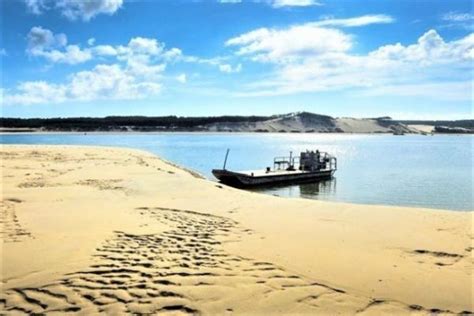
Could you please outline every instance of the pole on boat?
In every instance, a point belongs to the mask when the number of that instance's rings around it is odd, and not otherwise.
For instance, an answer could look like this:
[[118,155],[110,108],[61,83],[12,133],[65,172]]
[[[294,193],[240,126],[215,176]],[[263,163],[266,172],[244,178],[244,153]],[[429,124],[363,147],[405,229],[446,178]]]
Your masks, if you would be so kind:
[[225,157],[223,168],[224,171],[226,168],[226,164],[228,156],[230,149],[227,149],[227,151]]

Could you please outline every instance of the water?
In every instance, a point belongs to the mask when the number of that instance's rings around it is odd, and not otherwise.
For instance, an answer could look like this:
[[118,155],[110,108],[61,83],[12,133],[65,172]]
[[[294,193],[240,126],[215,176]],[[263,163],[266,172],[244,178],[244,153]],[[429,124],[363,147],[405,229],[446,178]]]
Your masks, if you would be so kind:
[[334,179],[318,183],[259,189],[260,192],[282,196],[307,198],[355,203],[411,206],[459,210],[473,210],[473,188],[472,184],[473,168],[472,152],[473,136],[445,135],[427,136],[359,135],[333,134],[195,134],[197,133],[162,134],[33,134],[1,135],[2,144],[57,144],[113,146],[137,148],[152,152],[166,159],[195,170],[212,179],[211,168],[222,168],[226,148],[231,149],[227,165],[227,169],[258,169],[271,165],[274,156],[287,155],[291,149],[295,153],[308,149],[317,149],[331,153],[338,158],[338,169]]

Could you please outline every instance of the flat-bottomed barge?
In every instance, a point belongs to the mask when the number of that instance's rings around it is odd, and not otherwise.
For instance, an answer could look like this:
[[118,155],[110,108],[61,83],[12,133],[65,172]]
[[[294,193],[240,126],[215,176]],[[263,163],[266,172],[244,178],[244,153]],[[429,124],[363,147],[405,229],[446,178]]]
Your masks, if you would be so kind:
[[213,169],[212,173],[222,183],[238,187],[247,187],[269,185],[288,184],[312,182],[331,178],[337,169],[337,159],[333,156],[325,152],[311,151],[301,152],[300,157],[293,157],[291,151],[288,157],[274,157],[273,168],[268,167],[263,170],[233,171],[225,169],[228,153],[227,152],[223,169]]

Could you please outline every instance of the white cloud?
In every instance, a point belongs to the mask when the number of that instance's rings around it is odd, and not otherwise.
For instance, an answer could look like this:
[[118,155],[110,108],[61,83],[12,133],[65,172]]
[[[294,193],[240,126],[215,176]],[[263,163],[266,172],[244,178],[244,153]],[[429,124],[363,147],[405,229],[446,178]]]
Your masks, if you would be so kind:
[[232,65],[228,64],[229,56],[222,57],[206,58],[202,58],[194,56],[181,55],[176,59],[187,63],[203,64],[218,68],[219,71],[226,73],[239,73],[242,69],[242,65],[240,63],[233,67]]
[[298,25],[291,26],[284,29],[278,29],[260,28],[230,39],[226,41],[225,45],[239,47],[237,55],[251,55],[252,60],[284,63],[294,61],[309,56],[334,52],[341,52],[348,51],[353,45],[352,36],[337,29],[327,27],[327,26],[356,27],[374,24],[391,23],[395,20],[391,17],[386,15],[366,15],[353,18],[341,19],[329,19]]
[[5,49],[4,48],[0,48],[0,56],[7,56],[7,53]]
[[233,65],[227,64],[221,64],[218,66],[220,71],[226,73],[237,73],[241,71],[242,70],[242,66],[243,65],[239,64],[234,67],[231,66]]
[[[324,91],[340,89],[356,89],[370,91],[382,91],[386,87],[395,92],[399,91],[401,95],[417,94],[417,88],[430,88],[432,97],[451,99],[458,98],[467,99],[472,93],[466,84],[457,84],[455,89],[436,89],[437,83],[462,82],[470,81],[474,56],[474,34],[447,43],[435,30],[431,30],[422,35],[415,44],[405,46],[399,43],[386,45],[364,55],[351,53],[352,41],[351,36],[341,31],[317,25],[305,24],[280,30],[268,29],[258,29],[228,40],[225,45],[237,47],[236,55],[244,55],[255,61],[274,64],[273,72],[269,73],[260,81],[251,83],[236,95],[243,96],[262,96]],[[346,21],[337,20],[329,25],[347,25]],[[364,22],[348,23],[352,26],[368,23],[368,18]]]
[[27,53],[32,56],[42,57],[53,63],[60,63],[75,64],[82,63],[91,59],[92,57],[90,50],[82,50],[78,45],[67,45],[67,38],[65,34],[55,34],[50,30],[39,27],[33,27],[27,35],[28,44]]
[[272,0],[271,2],[273,7],[279,8],[284,7],[293,7],[291,6],[298,7],[313,6],[322,4],[318,1],[314,0]]
[[307,24],[288,27],[283,30],[262,28],[252,31],[230,39],[226,42],[226,46],[235,46],[239,47],[237,55],[250,55],[253,60],[259,61],[285,63],[294,61],[309,56],[331,52],[343,52],[349,50],[352,45],[352,40],[350,36],[336,29],[323,28]]
[[24,0],[26,6],[28,11],[33,14],[38,15],[42,13],[44,11],[43,10],[47,9],[46,2],[45,0]]
[[417,43],[408,46],[404,46],[399,43],[392,45],[383,46],[368,54],[373,58],[391,60],[401,62],[415,62],[425,65],[453,63],[474,60],[474,33],[467,36],[459,40],[446,43],[435,30],[429,30],[418,39]]
[[471,12],[468,13],[462,12],[451,11],[441,16],[441,20],[445,23],[441,25],[441,27],[446,28],[455,28],[468,30],[470,31],[474,30],[474,14]]
[[3,104],[31,104],[49,102],[55,103],[59,102],[63,102],[66,98],[66,88],[62,85],[50,84],[46,82],[42,81],[30,81],[21,83],[17,88],[17,93],[13,94],[9,94],[4,89],[3,94]]
[[87,40],[87,44],[90,46],[93,46],[95,43],[96,39],[94,38],[90,38]]
[[228,64],[221,64],[223,65],[219,65],[219,69],[221,72],[230,73],[232,72],[232,66]]
[[104,14],[111,15],[120,9],[123,4],[123,0],[90,0],[86,1],[68,0],[57,0],[56,6],[61,10],[63,15],[72,20],[78,19],[79,18],[85,21],[88,21],[94,17],[99,14]]
[[13,91],[4,91],[3,102],[6,105],[11,105],[20,104],[25,105],[51,103],[58,103],[78,101],[105,100],[124,100],[141,99],[159,94],[162,86],[157,80],[150,80],[145,76],[135,73],[127,67],[123,67],[117,64],[107,65],[100,64],[96,66],[91,70],[81,71],[70,76],[68,81],[63,84],[54,84],[41,81],[31,81],[22,83]]
[[68,93],[68,97],[73,100],[78,100],[85,101],[101,99],[117,99],[122,100],[143,98],[147,96],[156,94],[160,91],[161,87],[159,83],[145,80],[141,81],[132,71],[125,69],[116,64],[112,65],[97,65],[92,71],[82,71],[73,75],[70,82],[67,86]]
[[185,62],[190,63],[204,64],[214,66],[219,66],[221,63],[223,59],[224,58],[219,57],[209,58],[202,58],[194,56],[183,55],[180,59]]
[[164,44],[153,38],[133,37],[126,46],[120,45],[116,46],[106,45],[99,45],[91,48],[95,54],[102,56],[116,56],[120,60],[125,60],[141,58],[143,60],[144,58],[151,59],[159,59],[168,61],[179,58],[182,54],[181,50],[177,48],[166,49]]
[[94,55],[103,56],[116,56],[118,53],[116,48],[110,45],[100,45],[93,47],[91,50],[93,51]]
[[442,16],[442,20],[446,21],[455,22],[465,22],[474,20],[474,14],[470,13],[465,13],[452,11],[447,13]]
[[376,15],[366,15],[353,18],[341,19],[334,19],[332,18],[310,23],[310,25],[319,26],[330,26],[353,27],[357,27],[369,25],[374,24],[386,24],[395,22],[395,19],[387,15],[380,14]]
[[171,60],[180,58],[182,56],[182,52],[180,49],[176,48],[171,48],[163,53],[163,57],[167,60]]
[[52,31],[43,28],[39,26],[34,26],[36,27],[32,27],[27,36],[28,44],[28,49],[32,51],[38,50],[42,50],[54,47],[64,47],[67,43],[67,39],[66,35],[61,33],[55,35]]
[[185,83],[187,82],[187,78],[186,74],[183,73],[183,74],[178,75],[176,78],[177,81],[184,84]]
[[165,69],[167,64],[155,64],[151,63],[149,56],[143,55],[135,56],[127,58],[127,68],[131,74],[153,80],[161,78],[161,74]]
[[123,0],[24,0],[28,10],[30,12],[37,15],[41,14],[45,11],[54,9],[59,10],[62,15],[71,20],[81,19],[84,21],[88,21],[98,15],[103,14],[111,15],[117,12],[123,6]]
[[[259,3],[264,3],[268,5],[270,5],[275,8],[294,7],[318,6],[322,5],[320,1],[314,0],[248,0],[248,2]],[[234,4],[244,2],[241,0],[216,0],[220,3],[225,4]]]
[[156,55],[162,52],[164,47],[164,45],[160,43],[155,39],[146,38],[140,37],[134,37],[136,38],[132,38],[128,44],[128,48],[130,49],[131,53],[140,54]]
[[[53,63],[79,64],[91,60],[95,57],[100,57],[105,58],[112,57],[128,63],[136,68],[141,64],[149,64],[151,60],[160,60],[169,61],[179,58],[182,54],[181,50],[175,48],[165,49],[165,45],[152,38],[136,37],[131,39],[126,46],[120,45],[115,46],[107,45],[102,45],[92,46],[96,39],[88,39],[89,48],[82,49],[79,45],[67,45],[67,38],[65,34],[55,34],[50,30],[39,27],[33,27],[30,31],[27,37],[28,41],[27,53],[31,56],[40,57],[44,58]],[[151,70],[149,66],[147,70]]]
[[[29,81],[21,83],[14,89],[4,90],[3,104],[33,104],[56,103],[72,101],[85,101],[105,99],[140,99],[155,95],[161,91],[163,75],[168,62],[181,58],[181,50],[174,48],[167,50],[164,44],[155,39],[140,37],[133,38],[125,45],[112,46],[108,45],[91,46],[83,50],[77,45],[67,45],[67,37],[63,34],[56,35],[49,30],[38,27],[34,27],[28,36],[28,46],[27,53],[33,56],[44,58],[53,63],[64,63],[75,64],[96,58],[100,60],[112,60],[112,64],[99,64],[89,70],[85,70],[71,74],[65,83],[55,84],[42,81]],[[186,82],[186,77],[183,73],[178,79],[182,82]]]
[[43,51],[45,50],[33,51],[32,55],[36,56],[40,56],[45,58],[51,62],[56,63],[63,63],[72,65],[82,63],[88,61],[92,59],[92,53],[88,50],[81,50],[79,46],[75,45],[67,45],[64,51],[55,50]]
[[378,87],[361,92],[361,96],[393,96],[422,97],[432,97],[434,96],[438,99],[453,101],[459,101],[470,100],[472,97],[473,80],[468,80],[466,81],[445,82],[410,84],[388,85],[382,87]]

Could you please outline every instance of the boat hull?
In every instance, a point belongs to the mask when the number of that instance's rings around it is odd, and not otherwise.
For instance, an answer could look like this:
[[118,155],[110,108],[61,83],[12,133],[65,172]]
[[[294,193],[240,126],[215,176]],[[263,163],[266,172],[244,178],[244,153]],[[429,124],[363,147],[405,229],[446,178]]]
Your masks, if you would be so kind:
[[296,171],[293,173],[287,173],[283,174],[273,173],[266,175],[252,176],[244,173],[234,172],[227,170],[219,169],[215,169],[211,171],[215,177],[222,183],[238,187],[247,187],[271,185],[304,183],[317,181],[331,178],[336,170],[323,170],[312,172],[304,172]]

